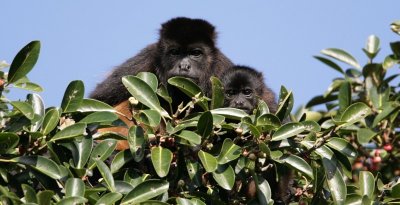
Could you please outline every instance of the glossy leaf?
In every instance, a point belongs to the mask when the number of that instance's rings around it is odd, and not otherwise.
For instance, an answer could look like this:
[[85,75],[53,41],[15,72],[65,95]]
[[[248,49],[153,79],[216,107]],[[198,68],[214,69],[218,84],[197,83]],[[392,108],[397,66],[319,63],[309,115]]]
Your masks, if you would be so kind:
[[342,83],[339,90],[339,94],[338,98],[339,104],[339,109],[342,113],[351,103],[351,97],[352,93],[351,90],[351,86],[349,82],[346,81]]
[[20,83],[14,84],[14,87],[30,91],[35,92],[42,92],[43,90],[43,89],[40,85],[30,82],[23,82],[25,83]]
[[276,112],[276,116],[282,121],[289,115],[293,107],[294,103],[294,98],[292,92],[287,90],[284,86],[282,86],[280,91],[278,108]]
[[30,132],[35,132],[41,127],[45,113],[44,107],[44,103],[42,99],[39,95],[34,93],[35,94],[28,94],[28,102],[32,105],[33,111],[35,115],[35,121],[31,126]]
[[91,154],[88,166],[89,169],[93,169],[95,166],[95,161],[93,160],[98,160],[103,161],[107,159],[113,152],[114,151],[117,144],[117,141],[112,139],[108,139],[101,142],[94,148]]
[[400,198],[400,183],[396,183],[398,184],[395,184],[392,188],[391,193],[390,191],[390,196],[396,198]]
[[268,204],[271,202],[271,198],[272,194],[271,188],[267,180],[266,180],[260,176],[254,176],[256,177],[257,187],[257,195],[258,201],[262,204]]
[[21,187],[24,194],[24,198],[26,203],[37,203],[38,201],[35,190],[30,186],[26,184],[22,184]]
[[84,197],[85,189],[85,185],[83,181],[81,179],[77,178],[70,178],[66,181],[65,188],[65,196],[68,197],[75,196],[79,196]]
[[140,112],[141,116],[141,119],[147,124],[153,127],[159,126],[161,121],[161,117],[160,113],[154,110],[141,110]]
[[331,137],[326,144],[327,145],[333,149],[334,149],[348,157],[355,158],[357,157],[357,151],[346,139],[335,137]]
[[45,191],[41,191],[37,194],[38,202],[39,205],[51,205],[51,203],[52,197],[56,194],[53,191],[49,190],[43,190]]
[[200,160],[201,161],[203,166],[207,172],[214,172],[217,168],[218,163],[216,158],[210,154],[201,150],[198,152],[198,156]]
[[4,154],[8,152],[9,150],[14,148],[18,145],[19,141],[19,136],[14,133],[2,132],[4,133],[0,133],[0,154]]
[[98,200],[97,201],[95,205],[111,205],[116,204],[116,202],[120,200],[123,196],[121,193],[108,193],[104,195]]
[[56,204],[58,205],[68,205],[85,204],[88,200],[86,198],[78,196],[75,196],[71,197],[66,197],[61,200]]
[[10,102],[11,105],[20,112],[27,118],[30,120],[32,120],[34,117],[34,113],[32,105],[26,102],[17,101],[14,101]]
[[112,122],[118,119],[118,116],[114,113],[106,111],[99,111],[90,114],[78,122],[83,123],[87,123],[85,124],[95,123]]
[[256,111],[256,115],[255,115],[257,118],[265,114],[269,114],[270,112],[270,110],[266,102],[262,100],[259,100],[258,103]]
[[280,127],[272,136],[272,141],[276,141],[283,140],[301,133],[301,132],[305,131],[305,127],[303,124],[299,123],[291,122],[293,123],[288,123]]
[[10,67],[7,80],[9,84],[13,83],[20,79],[21,78],[26,76],[32,69],[36,63],[38,59],[41,45],[40,46],[40,41],[32,41],[19,51],[18,53],[13,60]]
[[224,89],[222,84],[220,80],[217,78],[213,76],[211,78],[212,92],[211,105],[211,109],[215,109],[218,108],[223,107],[224,103]]
[[102,161],[98,159],[95,159],[94,161],[96,165],[99,170],[99,171],[103,178],[107,188],[112,192],[114,192],[116,191],[115,186],[114,179],[110,170],[106,164]]
[[281,125],[281,120],[280,122],[279,118],[272,114],[264,114],[260,116],[257,119],[256,125],[258,126],[263,125],[263,126],[268,125],[273,127],[274,128],[279,128]]
[[160,105],[160,103],[157,96],[150,86],[145,82],[139,78],[134,76],[125,76],[121,79],[123,83],[130,93],[134,97],[140,102],[148,107],[157,111],[163,116],[167,118],[170,118],[168,114]]
[[339,121],[346,122],[343,126],[347,126],[359,121],[363,119],[371,113],[371,109],[365,104],[361,102],[357,102],[349,106],[344,112],[341,117],[341,120]]
[[161,83],[157,91],[157,95],[158,95],[163,99],[170,104],[172,103],[172,99],[169,94],[167,88],[162,84]]
[[295,155],[291,155],[285,155],[278,159],[281,161],[285,164],[299,171],[307,176],[308,178],[313,179],[314,179],[313,172],[313,170],[309,164],[303,159]]
[[356,68],[361,68],[359,64],[355,58],[345,51],[340,49],[334,48],[329,48],[321,51],[322,54],[329,56],[343,62],[348,64]]
[[123,198],[121,202],[121,205],[135,204],[138,204],[146,201],[162,194],[168,191],[169,186],[169,182],[160,180],[152,179],[143,182],[136,187]]
[[[200,93],[202,93],[202,91],[198,85],[188,78],[177,76],[169,79],[168,78],[168,83],[176,87],[188,96],[191,97],[193,97],[199,94]],[[205,103],[201,101],[199,104],[204,110],[208,110],[208,105]],[[203,96],[203,94],[200,95]]]
[[80,136],[85,135],[86,131],[86,124],[84,123],[75,123],[65,128],[57,133],[53,136],[50,141],[53,142],[58,140],[62,140],[74,138],[78,136]]
[[201,136],[194,132],[186,130],[182,130],[179,134],[177,134],[178,137],[186,140],[195,145],[199,145],[201,142]]
[[201,178],[200,165],[198,161],[191,160],[187,159],[185,159],[186,167],[190,179],[195,185],[200,186],[201,184]]
[[388,69],[394,66],[397,62],[396,58],[394,57],[396,56],[390,55],[385,58],[383,64],[382,62],[383,69],[387,70]]
[[133,156],[135,161],[138,162],[142,160],[144,156],[144,148],[145,138],[143,128],[139,126],[131,126],[128,132],[128,141],[130,149],[130,153],[131,152]]
[[117,153],[112,161],[110,169],[111,169],[111,173],[115,173],[121,169],[125,164],[134,159],[133,158],[133,157],[129,150],[123,150]]
[[366,196],[370,199],[374,199],[375,184],[375,180],[373,174],[367,171],[360,171],[359,176],[359,181],[360,191],[362,196]]
[[234,108],[220,108],[212,110],[211,109],[211,113],[214,115],[221,115],[229,119],[239,120],[244,117],[248,116],[248,114],[242,110]]
[[212,133],[213,129],[213,116],[210,111],[206,111],[200,116],[197,127],[197,131],[203,138],[207,138]]
[[59,179],[62,177],[61,172],[57,164],[53,161],[44,157],[40,156],[20,156],[22,157],[17,157],[12,159],[11,161],[22,164],[31,166],[31,167],[40,172],[54,179]]
[[83,99],[84,94],[85,90],[83,82],[80,80],[77,80],[70,82],[64,94],[61,105],[62,110],[66,113],[71,112],[75,112],[80,106]]
[[171,151],[169,149],[161,147],[156,147],[151,149],[151,158],[153,166],[158,176],[162,178],[168,175],[170,167],[172,160],[173,155]]
[[83,99],[80,104],[80,105],[77,109],[78,112],[103,112],[101,111],[108,112],[115,112],[114,108],[111,106],[103,102],[93,99]]
[[231,190],[234,184],[235,180],[235,174],[233,169],[230,165],[226,166],[222,165],[218,165],[218,167],[213,173],[212,171],[212,175],[215,181],[223,188],[227,190]]
[[43,135],[48,135],[58,124],[60,116],[58,109],[54,108],[52,108],[48,110],[47,111],[44,118],[42,125],[41,131]]
[[240,156],[241,152],[241,147],[238,146],[234,144],[232,140],[228,138],[226,138],[223,143],[220,153],[217,160],[218,160],[218,164],[225,164],[231,161],[236,159]]
[[72,153],[73,155],[76,167],[78,169],[84,168],[84,167],[89,159],[92,151],[93,141],[92,136],[88,135],[86,136],[84,136],[82,140],[74,142],[76,149],[76,151]]
[[357,132],[357,140],[360,144],[364,144],[369,142],[373,137],[377,135],[377,133],[372,130],[368,128],[360,128]]
[[343,74],[344,74],[344,72],[342,68],[334,62],[329,59],[323,57],[317,56],[315,56],[313,57],[325,64],[337,71]]
[[386,103],[382,106],[382,110],[375,118],[373,122],[372,127],[373,127],[377,126],[379,122],[386,118],[392,113],[396,110],[400,108],[400,103],[398,102],[391,101]]
[[380,49],[380,41],[378,37],[374,35],[370,35],[368,38],[365,48],[363,50],[371,60],[377,55]]
[[314,121],[307,121],[309,120],[300,122],[304,127],[306,131],[307,129],[307,131],[320,132],[321,130],[321,128],[319,124]]
[[158,84],[158,80],[155,74],[154,73],[146,72],[141,72],[136,75],[136,76],[145,82],[151,87],[154,92],[158,91],[157,90]]

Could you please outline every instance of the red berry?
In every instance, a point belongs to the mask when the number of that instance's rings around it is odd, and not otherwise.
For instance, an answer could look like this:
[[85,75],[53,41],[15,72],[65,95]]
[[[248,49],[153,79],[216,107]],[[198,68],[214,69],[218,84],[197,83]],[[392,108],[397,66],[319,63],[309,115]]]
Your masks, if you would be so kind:
[[385,146],[384,144],[384,149],[387,151],[391,151],[393,148],[394,147],[390,144],[386,144]]
[[380,163],[382,160],[383,159],[379,156],[375,156],[373,159],[373,163]]

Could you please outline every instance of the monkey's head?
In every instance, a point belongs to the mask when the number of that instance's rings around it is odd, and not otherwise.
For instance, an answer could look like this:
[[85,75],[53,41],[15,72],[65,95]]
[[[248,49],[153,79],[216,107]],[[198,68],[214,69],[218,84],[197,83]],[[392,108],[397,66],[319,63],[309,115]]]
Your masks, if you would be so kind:
[[211,74],[215,73],[213,70],[213,65],[216,58],[216,50],[215,43],[216,35],[214,26],[204,20],[179,17],[170,20],[163,24],[160,33],[160,38],[157,44],[159,53],[159,63],[162,68],[157,68],[158,76],[165,85],[168,79],[175,76],[180,76],[189,78],[199,85],[205,91],[209,90],[209,78]]
[[222,82],[224,86],[225,97],[224,106],[227,107],[237,108],[243,110],[249,114],[255,109],[258,103],[258,97],[262,95],[263,91],[263,78],[262,73],[258,72],[251,68],[244,66],[234,66],[225,73],[222,77]]

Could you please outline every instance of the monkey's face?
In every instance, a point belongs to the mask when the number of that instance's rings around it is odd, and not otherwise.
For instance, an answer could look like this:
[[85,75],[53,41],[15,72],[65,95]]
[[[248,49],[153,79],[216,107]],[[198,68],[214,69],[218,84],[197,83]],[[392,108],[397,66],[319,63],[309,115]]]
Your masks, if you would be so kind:
[[197,43],[188,45],[181,45],[174,43],[170,43],[165,46],[161,60],[162,70],[165,72],[166,80],[172,77],[179,76],[185,77],[189,78],[199,85],[204,89],[204,84],[208,82],[207,76],[209,76],[211,72],[212,52],[210,48],[205,44],[201,43]]
[[228,107],[237,108],[242,110],[249,114],[253,113],[252,112],[255,108],[257,104],[257,97],[255,91],[251,86],[248,86],[232,85],[225,88],[225,99],[224,103],[226,107]]

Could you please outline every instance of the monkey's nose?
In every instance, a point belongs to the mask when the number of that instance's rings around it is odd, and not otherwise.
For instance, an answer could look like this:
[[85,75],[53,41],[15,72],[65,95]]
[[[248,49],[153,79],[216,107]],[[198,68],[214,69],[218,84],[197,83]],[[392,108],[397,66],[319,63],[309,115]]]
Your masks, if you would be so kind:
[[244,105],[244,102],[240,100],[236,100],[238,101],[235,101],[236,106],[238,106],[239,107]]
[[187,71],[191,69],[191,66],[188,60],[185,59],[181,61],[179,65],[180,70],[183,71]]

